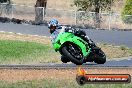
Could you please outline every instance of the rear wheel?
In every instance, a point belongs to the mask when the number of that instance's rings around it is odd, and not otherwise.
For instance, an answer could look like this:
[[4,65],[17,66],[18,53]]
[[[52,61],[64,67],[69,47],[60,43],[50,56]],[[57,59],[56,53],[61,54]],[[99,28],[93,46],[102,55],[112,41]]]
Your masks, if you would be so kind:
[[81,50],[77,45],[70,43],[71,44],[66,44],[63,48],[62,46],[62,51],[63,55],[67,57],[71,62],[77,65],[82,65],[83,63],[83,55]]
[[106,61],[106,56],[104,52],[100,49],[95,51],[97,52],[94,54],[94,62],[98,64],[104,64]]

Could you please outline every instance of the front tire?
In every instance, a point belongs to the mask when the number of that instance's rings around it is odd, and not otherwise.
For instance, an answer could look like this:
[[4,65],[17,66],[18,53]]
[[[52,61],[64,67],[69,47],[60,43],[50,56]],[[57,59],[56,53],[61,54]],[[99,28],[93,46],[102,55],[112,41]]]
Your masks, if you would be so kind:
[[61,61],[64,63],[70,62],[70,60],[65,56],[61,56]]
[[[82,65],[83,63],[83,56],[80,49],[77,45],[73,44],[69,44],[65,45],[63,48],[62,46],[62,51],[63,55],[67,57],[71,62],[77,65]],[[73,50],[69,50],[72,48],[76,49],[72,51]],[[70,47],[71,47],[71,48],[70,49]],[[77,52],[78,52],[78,53],[77,54]],[[75,53],[75,54],[74,55],[74,53]]]

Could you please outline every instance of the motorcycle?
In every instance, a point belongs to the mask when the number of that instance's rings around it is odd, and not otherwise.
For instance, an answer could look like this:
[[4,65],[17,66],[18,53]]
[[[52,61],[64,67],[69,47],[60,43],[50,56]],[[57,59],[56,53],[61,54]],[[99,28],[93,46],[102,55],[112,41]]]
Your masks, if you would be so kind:
[[106,61],[106,56],[104,52],[97,46],[96,45],[89,37],[89,42],[86,41],[82,38],[78,36],[77,36],[72,32],[67,32],[64,30],[62,31],[61,29],[61,31],[57,36],[53,37],[52,42],[52,44],[56,52],[59,51],[62,56],[61,61],[64,63],[70,62],[70,61],[75,64],[78,65],[82,65],[83,63],[90,62],[94,62],[98,64],[104,64]]

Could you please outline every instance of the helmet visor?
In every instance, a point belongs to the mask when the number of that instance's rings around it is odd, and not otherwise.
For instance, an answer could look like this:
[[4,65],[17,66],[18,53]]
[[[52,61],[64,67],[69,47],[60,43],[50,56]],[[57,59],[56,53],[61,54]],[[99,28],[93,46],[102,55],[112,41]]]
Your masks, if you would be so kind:
[[56,26],[51,25],[50,28],[51,29],[56,29]]

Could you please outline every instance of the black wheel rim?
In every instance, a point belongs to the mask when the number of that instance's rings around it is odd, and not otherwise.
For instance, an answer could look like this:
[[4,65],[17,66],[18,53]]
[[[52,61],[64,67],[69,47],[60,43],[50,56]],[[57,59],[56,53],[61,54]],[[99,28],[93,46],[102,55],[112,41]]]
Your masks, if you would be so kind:
[[74,57],[79,60],[81,60],[83,56],[82,55],[81,49],[79,48],[75,45],[76,46],[69,44],[67,48],[69,53]]

